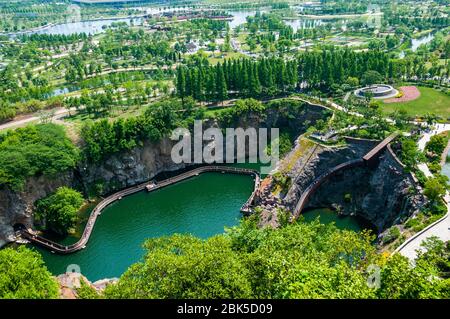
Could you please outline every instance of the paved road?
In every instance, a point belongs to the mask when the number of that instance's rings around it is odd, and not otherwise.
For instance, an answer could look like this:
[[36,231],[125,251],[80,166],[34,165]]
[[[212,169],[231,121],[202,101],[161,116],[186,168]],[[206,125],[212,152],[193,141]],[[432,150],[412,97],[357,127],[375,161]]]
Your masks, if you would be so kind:
[[426,143],[428,143],[430,140],[432,136],[439,134],[445,131],[450,131],[450,124],[446,123],[447,124],[436,124],[436,125],[435,129],[428,132],[424,133],[421,139],[419,140],[418,145],[419,150],[423,151],[425,149]]
[[[413,263],[417,256],[417,250],[423,250],[421,243],[427,238],[435,236],[444,242],[450,240],[450,194],[448,191],[444,198],[447,208],[447,214],[442,218],[407,240],[400,246],[395,251],[410,259]],[[450,130],[450,124],[436,124],[436,127],[428,132],[424,133],[420,140],[418,142],[418,148],[422,151],[424,150],[427,142],[430,141],[431,137],[442,132]],[[418,164],[418,168],[424,173],[426,177],[432,177],[433,175],[425,163]]]
[[[36,122],[40,120],[40,116],[36,114],[20,119],[11,121],[0,125],[0,131],[2,130],[15,128],[19,127],[24,126],[33,122]],[[52,120],[58,120],[65,116],[69,114],[68,110],[64,108],[58,108],[60,109],[56,109],[52,117]],[[73,108],[69,111],[73,112],[77,110]]]
[[416,260],[417,254],[417,250],[422,250],[421,243],[426,239],[435,236],[441,240],[445,242],[450,240],[450,195],[447,193],[445,200],[447,203],[447,214],[441,219],[435,223],[429,226],[411,238],[396,250],[398,252],[412,261]]

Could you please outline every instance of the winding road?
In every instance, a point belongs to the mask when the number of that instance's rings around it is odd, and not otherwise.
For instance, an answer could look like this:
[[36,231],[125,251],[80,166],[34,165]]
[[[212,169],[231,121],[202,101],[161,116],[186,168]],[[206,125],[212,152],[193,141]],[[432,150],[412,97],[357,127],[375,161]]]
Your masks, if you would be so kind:
[[[421,247],[422,242],[431,237],[436,237],[445,242],[450,240],[450,194],[448,190],[444,198],[447,208],[447,214],[440,219],[414,235],[408,239],[394,251],[406,257],[412,261],[416,259],[417,255],[417,251],[423,251],[423,247]],[[420,151],[424,151],[426,144],[430,141],[431,137],[446,131],[450,131],[450,124],[446,123],[447,124],[436,124],[436,127],[432,130],[425,132],[418,142],[418,147]],[[428,178],[433,176],[426,163],[422,163],[417,166],[424,174]]]

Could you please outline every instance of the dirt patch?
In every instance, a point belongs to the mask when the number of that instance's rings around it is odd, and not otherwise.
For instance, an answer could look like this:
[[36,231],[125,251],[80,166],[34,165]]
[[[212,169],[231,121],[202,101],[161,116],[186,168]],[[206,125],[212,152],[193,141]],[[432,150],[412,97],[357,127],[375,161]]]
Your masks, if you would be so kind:
[[403,86],[398,89],[402,92],[402,96],[388,99],[384,100],[385,103],[407,102],[410,101],[415,100],[420,97],[420,92],[416,86]]

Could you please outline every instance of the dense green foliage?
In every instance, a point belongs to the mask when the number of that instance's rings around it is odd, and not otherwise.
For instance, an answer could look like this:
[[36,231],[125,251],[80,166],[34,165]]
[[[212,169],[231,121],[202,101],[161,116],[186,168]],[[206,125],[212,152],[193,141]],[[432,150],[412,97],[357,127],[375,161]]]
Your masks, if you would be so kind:
[[430,139],[430,141],[426,144],[425,151],[427,152],[427,156],[430,160],[432,162],[440,162],[441,155],[444,151],[447,145],[449,139],[446,133],[442,134],[436,135],[433,135]]
[[415,169],[418,163],[423,161],[424,159],[423,153],[419,151],[417,145],[417,141],[411,138],[404,137],[400,137],[398,143],[394,146],[398,146],[401,150],[400,155],[400,159],[402,163],[406,165],[406,168],[410,171]]
[[85,143],[84,152],[85,158],[92,161],[97,162],[109,155],[119,151],[130,150],[135,146],[142,145],[146,140],[157,141],[177,127],[182,126],[186,126],[196,118],[201,118],[203,113],[201,108],[195,108],[195,103],[191,99],[185,100],[184,105],[178,99],[170,99],[156,103],[149,106],[143,115],[126,119],[122,119],[112,122],[105,120],[94,122],[90,121],[85,123],[81,131],[81,135]]
[[56,192],[45,198],[39,200],[36,204],[36,208],[35,217],[37,221],[43,223],[45,229],[54,231],[59,234],[65,234],[77,223],[77,213],[84,202],[82,194],[68,187],[61,187],[56,190]]
[[78,156],[77,150],[70,140],[67,138],[63,127],[52,124],[42,124],[38,125],[31,125],[24,128],[20,128],[0,135],[0,186],[3,187],[7,186],[16,189],[21,189],[27,177],[42,175],[48,175],[53,176],[67,170],[75,167]]
[[40,254],[23,246],[16,249],[10,248],[5,248],[0,251],[0,299],[31,299],[56,298],[58,294],[58,285],[46,268]]
[[190,96],[197,100],[204,101],[222,101],[228,98],[229,93],[237,94],[247,97],[273,96],[277,93],[291,91],[296,87],[298,81],[297,66],[295,61],[286,61],[273,58],[260,60],[255,62],[249,59],[235,60],[225,61],[214,66],[209,65],[207,60],[199,58],[191,67],[179,67],[177,73],[177,95],[182,98]]
[[[310,224],[301,222],[278,229],[259,229],[251,222],[247,221],[223,234],[203,240],[187,235],[178,235],[148,240],[144,246],[148,252],[143,261],[132,266],[120,279],[117,285],[109,286],[104,294],[108,298],[366,298],[436,298],[448,297],[450,280],[430,277],[430,273],[438,275],[449,265],[442,265],[443,258],[421,257],[416,268],[409,266],[408,260],[398,254],[387,260],[375,253],[368,234],[337,230],[333,225],[322,225],[317,222]],[[372,273],[368,265],[378,265],[380,269],[380,287],[376,289],[368,287],[367,280]],[[434,248],[434,256],[444,253],[446,247]]]
[[343,85],[354,85],[354,79],[361,79],[361,83],[369,85],[391,79],[397,79],[410,77],[417,65],[409,60],[391,59],[387,53],[381,50],[372,50],[365,52],[357,52],[347,49],[330,49],[301,52],[296,60],[286,61],[274,58],[262,58],[256,61],[248,59],[232,60],[227,60],[214,66],[209,65],[208,61],[199,56],[188,66],[179,67],[177,73],[177,94],[182,98],[189,96],[201,101],[222,101],[233,95],[252,97],[271,96],[281,93],[292,92],[302,83],[306,83],[310,89],[316,88],[327,91],[336,89]]

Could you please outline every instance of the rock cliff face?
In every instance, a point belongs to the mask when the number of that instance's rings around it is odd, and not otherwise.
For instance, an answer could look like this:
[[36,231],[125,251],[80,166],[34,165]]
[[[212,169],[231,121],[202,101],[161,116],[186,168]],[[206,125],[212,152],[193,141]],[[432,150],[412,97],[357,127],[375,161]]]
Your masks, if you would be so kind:
[[[99,164],[83,163],[73,171],[62,173],[54,177],[33,177],[28,180],[23,191],[17,192],[6,189],[0,191],[0,247],[14,240],[13,226],[17,223],[21,223],[27,226],[33,226],[33,207],[36,200],[47,196],[61,186],[75,187],[87,193],[94,192],[104,195],[151,179],[160,173],[178,170],[186,167],[185,163],[175,164],[171,158],[171,150],[175,142],[165,137],[158,143],[145,142],[143,146],[135,148],[129,151],[119,153],[111,156]],[[329,112],[323,108],[299,103],[293,115],[276,109],[269,109],[265,117],[254,114],[248,114],[240,119],[232,126],[245,128],[250,127],[258,128],[263,127],[283,127],[296,134],[302,133],[319,119],[329,116]],[[208,127],[217,127],[221,125],[214,121],[208,121],[203,124],[205,130]],[[211,142],[204,142],[205,145]]]
[[143,147],[137,147],[127,152],[121,152],[110,157],[103,162],[97,165],[86,165],[80,168],[80,178],[85,189],[88,189],[97,183],[101,185],[100,193],[105,194],[109,193],[150,180],[157,175],[163,172],[175,171],[187,167],[184,163],[178,164],[174,163],[171,158],[171,150],[175,142],[168,138],[164,138],[158,143],[145,142]]
[[82,281],[86,285],[90,287],[94,292],[101,294],[107,285],[115,284],[118,280],[117,278],[107,279],[100,280],[92,283],[85,277],[79,273],[69,273],[71,272],[59,275],[56,279],[59,285],[59,299],[76,299],[79,297],[77,291],[82,285]]
[[373,225],[379,233],[393,225],[399,223],[418,210],[423,200],[420,195],[415,193],[415,183],[410,174],[405,173],[402,168],[390,155],[386,150],[380,158],[377,166],[372,168],[366,167],[358,167],[346,170],[330,179],[320,186],[311,198],[305,209],[321,207],[333,207],[343,214],[348,215],[356,215],[362,217]]
[[[422,195],[417,194],[415,182],[411,174],[404,172],[402,165],[387,148],[374,166],[361,166],[343,170],[320,185],[307,202],[304,210],[327,207],[332,208],[345,215],[356,215],[361,217],[372,225],[380,233],[392,225],[402,221],[419,209],[424,200]],[[268,221],[276,217],[278,206],[292,211],[305,189],[318,177],[331,168],[348,161],[360,158],[376,145],[376,141],[348,139],[346,147],[326,147],[315,144],[308,147],[300,157],[296,158],[292,168],[286,172],[292,183],[286,194],[280,194],[278,198],[268,203],[264,198],[261,203],[264,210],[262,216]],[[265,193],[269,193],[275,186],[271,185]]]
[[74,186],[76,180],[74,177],[74,172],[64,172],[54,177],[39,176],[28,179],[22,191],[17,192],[7,189],[0,192],[0,248],[5,244],[14,240],[14,233],[13,226],[17,223],[21,223],[27,226],[31,226],[33,222],[33,210],[34,202],[39,199],[47,196],[61,186]]

